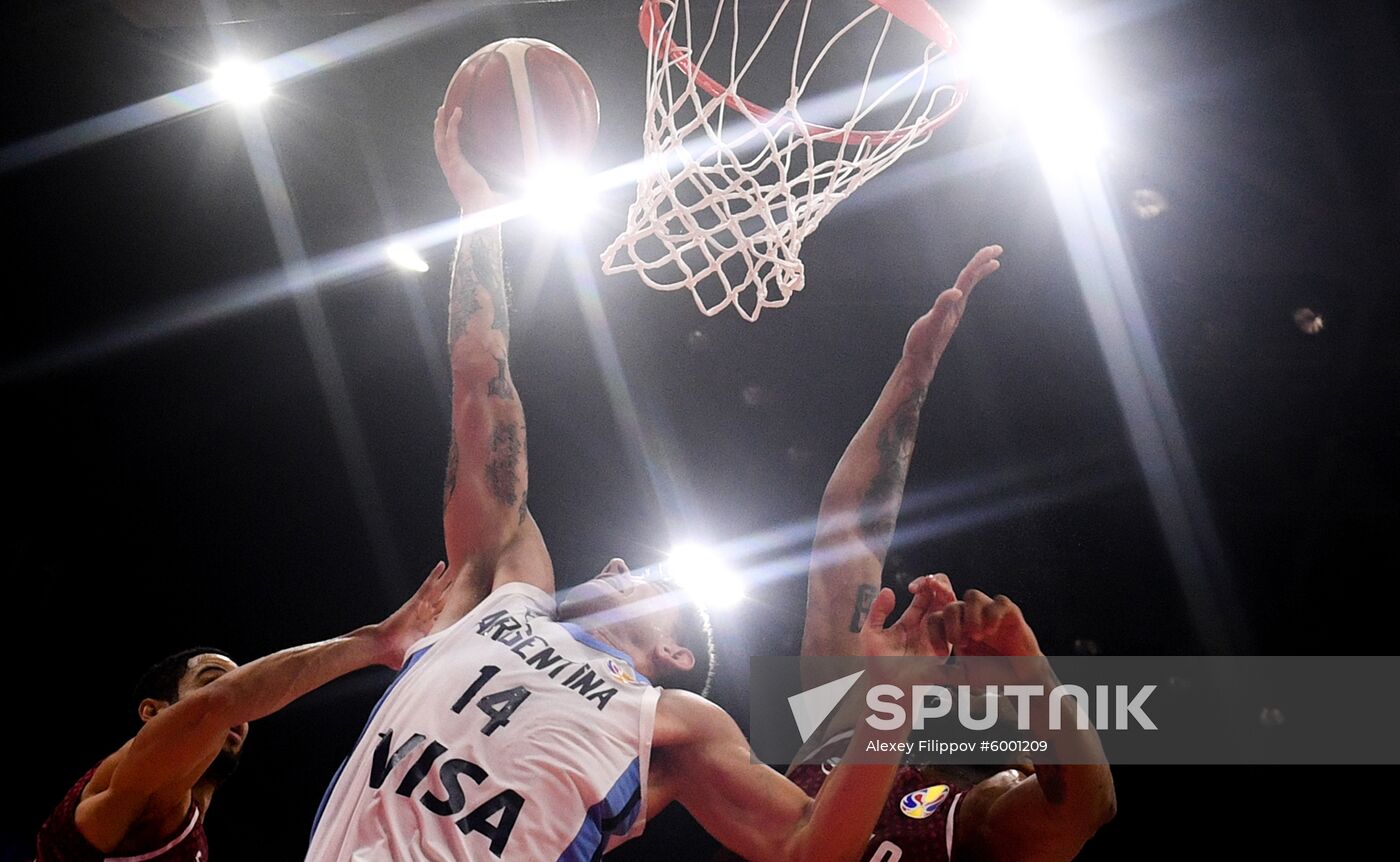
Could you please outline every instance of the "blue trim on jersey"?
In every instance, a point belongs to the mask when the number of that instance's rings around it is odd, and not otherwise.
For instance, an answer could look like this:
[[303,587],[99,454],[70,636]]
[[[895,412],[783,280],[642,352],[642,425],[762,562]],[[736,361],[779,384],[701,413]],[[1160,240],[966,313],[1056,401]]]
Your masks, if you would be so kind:
[[[389,684],[372,710],[352,749],[352,753],[358,748],[378,712],[396,686],[425,653],[432,647],[431,643],[412,654],[395,677]],[[330,798],[349,761],[349,754],[337,769],[320,802],[314,818],[311,833],[313,839]]]
[[577,835],[559,858],[559,862],[591,862],[602,857],[609,836],[624,835],[631,829],[641,809],[640,759],[634,759],[601,801],[590,807]]
[[575,640],[591,648],[608,654],[626,663],[632,670],[639,682],[647,685],[651,685],[650,681],[637,670],[630,656],[606,644],[589,634],[577,624],[570,622],[558,622]]

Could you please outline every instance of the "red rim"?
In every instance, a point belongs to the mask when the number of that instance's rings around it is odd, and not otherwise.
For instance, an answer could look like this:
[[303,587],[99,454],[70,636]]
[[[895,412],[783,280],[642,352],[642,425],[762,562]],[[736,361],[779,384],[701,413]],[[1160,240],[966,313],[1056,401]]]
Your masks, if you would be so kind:
[[[659,59],[668,57],[702,89],[714,97],[722,97],[729,107],[765,124],[771,122],[776,115],[774,111],[731,92],[686,57],[687,51],[676,44],[664,30],[659,0],[643,0],[639,17],[639,30],[646,45]],[[938,12],[924,0],[868,0],[871,4],[883,9],[939,46],[947,56],[954,56],[960,51],[955,35]],[[846,130],[814,124],[802,124],[814,140],[844,139],[849,142],[877,145],[892,140],[897,140],[916,132],[925,133],[935,130],[950,119],[954,111],[949,109],[929,123],[891,130],[872,131]],[[966,82],[960,79],[955,82],[955,106],[966,92]]]

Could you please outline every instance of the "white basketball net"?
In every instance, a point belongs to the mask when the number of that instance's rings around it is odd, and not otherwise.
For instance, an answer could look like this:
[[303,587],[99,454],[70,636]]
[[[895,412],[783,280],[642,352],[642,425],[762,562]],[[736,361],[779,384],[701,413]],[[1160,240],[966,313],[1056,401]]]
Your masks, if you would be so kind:
[[[603,254],[604,273],[637,272],[647,286],[659,290],[690,289],[701,312],[713,316],[731,304],[746,320],[754,321],[765,307],[783,306],[804,284],[801,244],[834,206],[911,149],[920,145],[960,106],[965,91],[961,80],[938,81],[934,64],[950,51],[931,41],[918,65],[884,77],[875,75],[876,61],[892,28],[907,26],[877,5],[853,3],[853,17],[801,68],[802,46],[814,0],[783,0],[754,51],[745,58],[739,50],[738,0],[719,0],[713,19],[693,20],[689,0],[648,0],[643,5],[641,26],[651,45],[647,86],[648,118],[644,133],[644,168],[624,231]],[[839,41],[873,16],[864,33],[884,19],[851,115],[843,121],[827,116],[802,117],[798,103],[814,72]],[[801,7],[801,24],[791,66],[789,98],[771,112],[743,99],[738,89],[788,7]],[[900,117],[891,131],[875,132],[857,129],[878,108],[883,116]],[[713,65],[729,67],[723,82],[706,64],[713,57]],[[717,94],[709,92],[696,79],[708,72]],[[722,22],[732,26],[732,39],[717,38]],[[822,100],[814,98],[802,105],[809,111]]]

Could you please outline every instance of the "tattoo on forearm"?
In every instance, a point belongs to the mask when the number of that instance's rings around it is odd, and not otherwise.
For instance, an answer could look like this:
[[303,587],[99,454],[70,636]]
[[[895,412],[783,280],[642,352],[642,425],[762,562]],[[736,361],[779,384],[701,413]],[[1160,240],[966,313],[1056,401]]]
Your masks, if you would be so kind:
[[507,360],[499,356],[496,361],[498,365],[498,375],[487,383],[487,395],[507,400],[514,400],[515,394],[507,375]]
[[920,411],[926,394],[925,390],[919,389],[912,393],[895,411],[880,432],[876,444],[879,455],[878,467],[864,497],[862,509],[862,535],[869,548],[882,562],[888,550],[893,534],[918,425]]
[[500,249],[487,232],[478,232],[472,236],[470,241],[473,269],[477,283],[491,300],[493,317],[491,328],[509,333],[508,307]]
[[494,234],[488,231],[480,231],[463,238],[459,243],[458,254],[453,267],[449,303],[449,344],[453,345],[464,335],[470,322],[483,308],[483,297],[490,301],[492,318],[491,329],[509,331],[507,297],[499,244]]
[[877,591],[876,587],[863,583],[856,588],[855,602],[849,628],[852,633],[859,633],[869,612],[872,603]]
[[458,443],[454,437],[450,443],[448,454],[443,496],[443,507],[445,511],[451,499],[456,486],[459,457]]
[[458,253],[454,262],[449,295],[449,328],[448,337],[449,345],[455,344],[465,332],[469,321],[480,311],[481,303],[474,280],[467,277],[466,273],[471,267],[469,260],[469,244],[465,239],[459,242]]
[[505,505],[514,506],[519,498],[517,484],[517,468],[523,452],[522,427],[514,422],[496,426],[493,432],[485,472],[488,489],[496,500]]

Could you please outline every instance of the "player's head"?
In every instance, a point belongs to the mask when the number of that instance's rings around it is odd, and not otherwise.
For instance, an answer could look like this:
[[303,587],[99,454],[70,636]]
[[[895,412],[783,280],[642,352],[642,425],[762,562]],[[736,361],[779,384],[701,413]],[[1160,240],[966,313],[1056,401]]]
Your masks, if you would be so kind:
[[[165,658],[153,665],[142,675],[135,689],[138,717],[143,724],[151,720],[163,710],[236,668],[237,664],[224,651],[206,647],[196,647],[181,651]],[[249,727],[247,722],[230,729],[220,753],[206,772],[206,778],[219,782],[232,773],[237,764]]]
[[632,573],[623,560],[614,558],[596,577],[566,592],[558,607],[559,619],[578,623],[593,632],[600,633],[630,656],[635,666],[654,683],[665,687],[685,689],[706,697],[713,681],[715,659],[713,633],[707,613],[664,575]]

